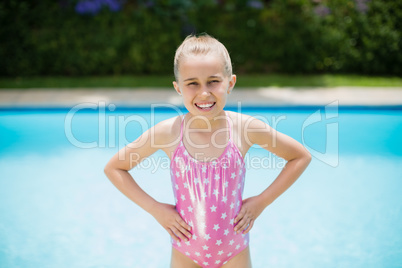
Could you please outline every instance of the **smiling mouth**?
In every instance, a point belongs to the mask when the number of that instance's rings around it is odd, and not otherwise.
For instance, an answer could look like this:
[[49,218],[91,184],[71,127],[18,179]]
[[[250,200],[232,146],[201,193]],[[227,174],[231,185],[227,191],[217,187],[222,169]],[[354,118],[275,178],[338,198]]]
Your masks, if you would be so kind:
[[209,102],[207,103],[195,103],[195,106],[200,109],[204,110],[208,110],[212,108],[216,103],[217,102]]

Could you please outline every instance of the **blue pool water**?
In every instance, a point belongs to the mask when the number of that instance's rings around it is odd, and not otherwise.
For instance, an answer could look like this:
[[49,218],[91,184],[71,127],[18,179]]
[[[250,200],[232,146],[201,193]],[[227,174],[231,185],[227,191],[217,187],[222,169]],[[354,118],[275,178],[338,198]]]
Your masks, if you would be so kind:
[[[170,256],[170,237],[152,217],[143,211],[116,190],[103,174],[103,167],[112,155],[152,124],[176,115],[180,112],[170,109],[157,109],[155,115],[148,109],[116,110],[106,107],[104,114],[102,109],[83,109],[73,114],[66,109],[22,110],[0,110],[0,267],[168,267]],[[319,107],[291,109],[285,107],[274,109],[243,108],[241,112],[261,117],[279,130],[301,142],[313,153],[313,159],[309,167],[296,183],[259,217],[251,233],[251,250],[253,267],[402,267],[402,138],[402,109],[343,109],[326,111]],[[161,153],[156,153],[147,162],[130,172],[144,189],[159,201],[172,203],[173,197],[171,189],[167,158]],[[246,162],[248,167],[244,197],[258,194],[270,184],[280,172],[284,162],[260,148],[254,147],[249,152]]]

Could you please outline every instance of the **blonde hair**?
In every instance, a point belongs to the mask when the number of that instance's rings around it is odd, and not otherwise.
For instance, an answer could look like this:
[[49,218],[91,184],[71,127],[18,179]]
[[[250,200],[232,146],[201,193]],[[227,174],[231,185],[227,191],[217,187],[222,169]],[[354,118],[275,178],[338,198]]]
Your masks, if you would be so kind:
[[178,81],[179,73],[179,65],[182,60],[187,57],[191,55],[207,55],[214,54],[223,58],[224,75],[228,76],[232,76],[232,65],[230,57],[228,52],[226,48],[223,44],[213,37],[207,34],[203,34],[198,36],[192,35],[188,35],[176,51],[174,61],[174,73],[176,81]]

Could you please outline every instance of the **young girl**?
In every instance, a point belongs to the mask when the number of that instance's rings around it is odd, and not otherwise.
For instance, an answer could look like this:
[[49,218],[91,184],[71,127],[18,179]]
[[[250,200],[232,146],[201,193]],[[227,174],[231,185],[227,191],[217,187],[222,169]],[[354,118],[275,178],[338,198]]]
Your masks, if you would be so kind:
[[[105,173],[114,185],[131,200],[152,215],[172,237],[172,247],[171,268],[209,267],[242,268],[251,267],[248,235],[255,221],[265,208],[294,183],[306,168],[311,160],[311,155],[302,145],[293,139],[272,129],[269,125],[250,116],[224,110],[227,97],[235,86],[236,76],[232,74],[231,60],[225,47],[217,40],[207,35],[187,37],[177,50],[174,61],[175,80],[173,86],[182,99],[189,113],[163,121],[152,127],[114,156],[105,167]],[[175,205],[160,203],[143,191],[132,178],[128,171],[159,149],[163,150],[171,160],[171,178],[176,201]],[[260,194],[243,200],[242,196],[245,174],[244,156],[253,144],[257,144],[274,154],[288,161],[286,165],[272,184]]]

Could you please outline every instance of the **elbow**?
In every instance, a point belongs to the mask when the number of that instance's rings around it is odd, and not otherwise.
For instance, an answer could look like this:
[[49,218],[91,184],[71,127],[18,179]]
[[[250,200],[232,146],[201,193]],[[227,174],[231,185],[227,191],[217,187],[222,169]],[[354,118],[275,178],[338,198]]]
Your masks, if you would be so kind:
[[307,167],[309,165],[312,159],[312,156],[310,152],[304,147],[303,148],[302,157],[306,163]]
[[305,164],[307,166],[309,165],[312,159],[312,155],[311,154],[308,150],[304,149],[303,151],[299,152],[299,154],[293,158],[288,160],[288,161],[292,160],[296,160],[301,163]]
[[306,160],[306,165],[309,165],[312,159],[312,157],[311,153],[306,150],[306,153],[304,157],[306,159],[305,162]]
[[108,173],[108,168],[109,167],[105,166],[103,172],[104,170],[104,174],[107,175]]
[[108,165],[110,164],[107,164],[104,168],[104,172],[107,177],[109,178],[111,176],[109,176],[111,173],[112,168]]
[[119,169],[121,168],[117,167],[110,163],[108,163],[104,168],[104,172],[106,176],[107,176],[109,180],[113,181],[116,177],[116,176],[118,177],[121,172],[128,172],[128,171],[124,169]]

